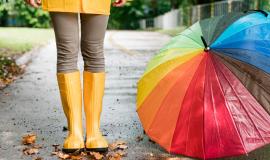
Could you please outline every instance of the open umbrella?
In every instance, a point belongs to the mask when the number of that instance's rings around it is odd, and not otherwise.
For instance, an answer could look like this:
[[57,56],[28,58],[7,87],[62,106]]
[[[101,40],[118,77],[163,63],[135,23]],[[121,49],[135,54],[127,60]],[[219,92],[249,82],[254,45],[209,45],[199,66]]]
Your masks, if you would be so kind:
[[259,10],[241,13],[234,13],[214,18],[203,20],[196,23],[175,37],[150,61],[144,74],[138,83],[137,110],[140,119],[145,130],[149,137],[171,153],[206,159],[234,156],[245,154],[262,146],[270,143],[270,26],[270,19],[267,12]]

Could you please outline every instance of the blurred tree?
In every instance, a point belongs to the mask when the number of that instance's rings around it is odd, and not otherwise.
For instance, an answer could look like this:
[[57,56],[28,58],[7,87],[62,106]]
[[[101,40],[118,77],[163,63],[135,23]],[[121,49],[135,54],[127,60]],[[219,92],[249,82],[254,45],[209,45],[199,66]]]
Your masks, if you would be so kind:
[[268,10],[269,12],[270,8],[270,0],[261,0],[257,2],[258,4],[257,8],[265,10]]
[[186,5],[191,5],[202,4],[215,2],[219,1],[223,1],[221,0],[170,0],[175,2],[171,3],[174,4],[172,3],[179,5],[177,6],[185,4]]
[[175,9],[179,8],[181,1],[179,0],[170,0],[171,5],[173,9]]
[[40,9],[36,9],[25,4],[24,0],[9,0],[8,2],[0,4],[0,20],[1,26],[20,26],[29,27],[42,28],[46,28],[50,27],[50,18],[48,13],[43,11]]
[[[152,0],[146,0],[145,2],[146,8],[144,8],[149,10],[148,14],[147,12],[145,16],[146,17],[154,17],[161,14],[165,13],[171,10],[172,8],[171,2],[172,0],[169,1]],[[173,0],[173,1],[177,1],[175,0]]]
[[109,24],[109,28],[118,29],[135,29],[139,27],[138,20],[142,18],[151,18],[165,13],[171,10],[172,9],[176,9],[180,7],[181,6],[187,6],[202,3],[206,3],[214,1],[212,0],[129,0],[126,6],[122,8],[114,8],[114,6],[111,10],[111,14]]
[[144,18],[144,10],[145,6],[143,2],[145,0],[135,0],[133,1],[129,0],[125,6],[120,8],[112,7],[110,16],[110,20],[108,26],[109,29],[137,29],[139,26],[138,20],[142,18]]

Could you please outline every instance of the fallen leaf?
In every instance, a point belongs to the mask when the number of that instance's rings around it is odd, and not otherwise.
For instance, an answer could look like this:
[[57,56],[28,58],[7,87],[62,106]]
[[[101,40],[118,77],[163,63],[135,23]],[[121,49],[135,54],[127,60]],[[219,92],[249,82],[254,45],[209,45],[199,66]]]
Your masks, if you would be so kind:
[[143,141],[143,137],[141,136],[137,136],[136,138],[136,142],[140,142]]
[[87,153],[85,152],[81,152],[81,156],[87,156]]
[[97,152],[90,152],[90,156],[91,155],[97,160],[101,160],[104,156],[101,154]]
[[30,155],[37,154],[39,151],[40,150],[36,148],[32,148],[26,147],[28,148],[24,148],[23,151],[24,155]]
[[51,155],[55,156],[54,155],[58,157],[59,158],[63,159],[67,159],[71,157],[71,155],[63,153],[64,152],[59,151],[57,152],[51,152]]
[[78,156],[72,155],[70,157],[71,160],[82,160],[83,159],[82,155],[76,155]]
[[[16,79],[16,75],[17,76],[24,72],[23,71],[24,69],[17,65],[15,59],[10,57],[6,57],[0,56],[0,89],[6,88],[5,87]],[[0,52],[2,52],[2,48],[0,48]]]
[[37,157],[33,158],[33,160],[43,160],[43,158],[41,157]]
[[128,146],[126,145],[118,145],[117,149],[118,148],[119,149],[123,149],[123,150],[128,148]]
[[120,150],[116,151],[116,154],[121,155],[119,156],[123,157],[127,156],[127,152],[121,151],[123,150]]
[[121,157],[111,157],[109,158],[107,159],[109,160],[121,160]]
[[57,152],[51,152],[51,155],[57,155],[59,153]]
[[64,159],[64,160],[69,158],[72,157],[68,154],[66,154],[62,152],[58,152],[57,154],[58,158]]
[[22,144],[27,145],[34,144],[36,141],[36,134],[29,134],[22,137]]
[[107,159],[110,160],[121,160],[121,158],[122,158],[119,154],[112,152],[108,154],[107,155]]
[[128,147],[125,145],[126,143],[127,142],[120,140],[117,141],[109,145],[109,149],[113,151],[113,150],[120,149],[125,149]]
[[115,143],[119,145],[127,144],[126,143],[126,142],[122,140],[117,140]]
[[42,147],[42,146],[38,144],[35,144],[31,146],[34,148],[39,149],[43,148]]

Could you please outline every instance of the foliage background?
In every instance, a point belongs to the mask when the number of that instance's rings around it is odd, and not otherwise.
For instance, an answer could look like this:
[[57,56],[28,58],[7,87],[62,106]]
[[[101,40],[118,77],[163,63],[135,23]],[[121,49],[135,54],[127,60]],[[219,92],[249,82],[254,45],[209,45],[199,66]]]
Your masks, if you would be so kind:
[[[221,1],[222,0],[128,0],[126,6],[119,8],[112,7],[111,12],[110,20],[108,25],[109,29],[138,29],[139,25],[138,20],[144,18],[151,18],[169,11],[172,9],[180,8],[180,7],[184,8],[188,6],[199,4]],[[8,3],[4,0],[0,0],[0,26],[19,26],[39,28],[46,28],[50,27],[50,18],[48,13],[44,12],[40,9],[35,9],[25,4],[23,0],[9,0]],[[255,5],[266,6],[264,9],[269,9],[269,0],[254,0],[257,4]]]
[[27,27],[42,28],[46,28],[50,27],[49,14],[46,12],[44,12],[40,9],[36,9],[25,4],[24,0],[10,0],[7,2],[0,1],[3,3],[0,6],[0,25],[3,26],[22,26]]

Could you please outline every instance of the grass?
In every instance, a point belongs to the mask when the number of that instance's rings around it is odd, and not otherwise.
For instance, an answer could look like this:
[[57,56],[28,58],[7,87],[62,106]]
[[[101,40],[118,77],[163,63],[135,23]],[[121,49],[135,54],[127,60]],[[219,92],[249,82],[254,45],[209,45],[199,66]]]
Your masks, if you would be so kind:
[[171,36],[175,36],[179,34],[181,32],[187,28],[184,26],[180,26],[182,27],[178,27],[173,29],[160,30],[156,30],[161,33],[170,35]]
[[26,52],[37,46],[44,44],[54,37],[52,29],[44,29],[26,28],[6,27],[0,27],[0,56],[11,56],[21,54]]

